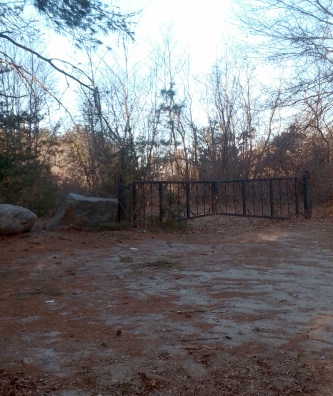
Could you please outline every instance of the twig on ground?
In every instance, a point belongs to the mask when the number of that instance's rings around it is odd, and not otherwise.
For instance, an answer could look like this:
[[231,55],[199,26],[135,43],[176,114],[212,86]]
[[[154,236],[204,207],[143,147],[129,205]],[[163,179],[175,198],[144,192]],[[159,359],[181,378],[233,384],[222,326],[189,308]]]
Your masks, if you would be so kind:
[[173,385],[179,386],[179,383],[169,378],[164,377],[156,374],[150,373],[139,373],[143,376],[149,379],[157,381],[165,382],[169,383]]
[[204,338],[199,338],[185,339],[181,338],[180,337],[181,341],[186,342],[201,341],[212,340],[218,340],[221,338],[219,337],[208,337]]
[[[218,306],[220,307],[216,307],[208,309],[189,310],[183,311],[177,311],[177,314],[181,314],[198,313],[205,313],[210,311],[214,311],[223,308],[227,308],[223,306]],[[222,313],[228,312],[226,311],[218,311]]]
[[192,351],[190,350],[196,350],[198,351],[202,349],[215,349],[215,347],[200,345],[201,346],[197,346],[191,345],[193,346],[182,346],[179,348],[183,349]]
[[72,239],[67,237],[60,236],[59,239],[68,241],[72,241]]

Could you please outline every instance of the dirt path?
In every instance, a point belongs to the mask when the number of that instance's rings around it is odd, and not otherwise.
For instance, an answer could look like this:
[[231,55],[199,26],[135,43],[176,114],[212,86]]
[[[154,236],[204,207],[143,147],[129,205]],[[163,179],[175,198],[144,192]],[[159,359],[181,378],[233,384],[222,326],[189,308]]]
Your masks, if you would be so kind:
[[61,233],[45,231],[39,227],[29,234],[0,238],[0,395],[7,395],[194,395],[318,395],[333,395],[333,304],[333,222],[321,220],[282,222],[216,217],[192,221],[187,230],[172,233],[142,230],[100,233],[69,231]]

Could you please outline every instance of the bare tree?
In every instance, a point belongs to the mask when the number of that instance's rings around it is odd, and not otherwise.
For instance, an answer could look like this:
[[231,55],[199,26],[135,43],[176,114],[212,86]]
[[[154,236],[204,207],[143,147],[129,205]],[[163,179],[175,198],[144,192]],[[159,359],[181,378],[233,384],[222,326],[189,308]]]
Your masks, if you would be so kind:
[[[52,107],[52,102],[47,94],[36,81],[36,79],[31,76],[22,80],[18,74],[9,69],[6,73],[0,73],[0,90],[5,93],[0,98],[0,200],[20,204],[25,204],[31,208],[42,212],[50,208],[55,201],[55,184],[50,171],[53,156],[56,149],[56,137],[57,125],[55,119],[51,121],[49,117],[49,111]],[[8,47],[3,47],[11,57],[19,60],[23,67],[32,71],[39,81],[52,87],[53,77],[47,66],[33,55],[27,53],[23,58],[18,57],[17,50]]]
[[[133,38],[133,33],[130,27],[130,18],[134,15],[122,14],[119,9],[109,4],[95,0],[78,1],[74,0],[24,0],[13,2],[8,0],[1,2],[0,27],[0,42],[9,44],[24,52],[28,52],[50,66],[66,78],[71,80],[88,89],[93,90],[91,82],[82,69],[75,65],[48,55],[46,51],[38,50],[31,46],[30,42],[42,42],[42,38],[45,33],[45,27],[57,34],[61,34],[71,41],[77,47],[89,46],[94,47],[102,44],[102,36],[112,32],[123,32]],[[16,60],[12,58],[8,52],[0,49],[0,65],[3,70],[11,69],[23,79],[33,77],[38,81],[37,77]],[[40,49],[46,46],[41,44]],[[44,84],[40,85],[46,88]]]
[[205,93],[202,99],[203,104],[206,110],[207,126],[202,129],[201,136],[201,140],[202,152],[201,156],[202,164],[202,177],[225,179],[239,177],[240,170],[238,165],[240,148],[239,143],[248,127],[252,128],[251,109],[245,107],[245,93],[241,84],[241,68],[227,47],[223,56],[216,63],[204,81]]
[[302,99],[316,94],[316,87],[320,81],[322,97],[330,98],[333,93],[332,83],[333,39],[332,5],[331,0],[241,0],[238,5],[238,15],[241,25],[247,34],[252,34],[261,38],[255,47],[257,57],[260,53],[267,59],[277,62],[284,68],[290,66],[289,72],[291,76],[289,90],[291,94],[290,100]]
[[190,138],[187,134],[185,111],[186,111],[186,104],[185,99],[186,95],[184,85],[188,71],[188,56],[186,52],[179,44],[172,31],[172,26],[161,32],[161,37],[158,43],[153,47],[151,55],[152,63],[156,71],[155,78],[155,83],[159,98],[159,104],[155,110],[155,119],[158,119],[157,129],[160,166],[163,170],[160,175],[164,177],[181,178],[189,179],[189,157],[188,146],[190,142]]

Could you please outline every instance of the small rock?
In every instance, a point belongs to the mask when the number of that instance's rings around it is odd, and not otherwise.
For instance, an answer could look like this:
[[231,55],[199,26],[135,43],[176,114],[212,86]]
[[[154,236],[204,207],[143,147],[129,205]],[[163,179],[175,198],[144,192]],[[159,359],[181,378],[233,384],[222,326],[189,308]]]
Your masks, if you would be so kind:
[[31,365],[30,364],[30,363],[28,359],[27,358],[23,358],[21,361],[22,366],[26,367]]

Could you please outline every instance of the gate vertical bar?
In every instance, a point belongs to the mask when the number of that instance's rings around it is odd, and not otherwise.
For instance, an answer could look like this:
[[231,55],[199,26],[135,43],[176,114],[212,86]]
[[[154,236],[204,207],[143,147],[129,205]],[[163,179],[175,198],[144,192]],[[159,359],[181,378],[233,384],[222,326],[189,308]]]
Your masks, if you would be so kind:
[[242,200],[242,205],[243,215],[246,216],[246,196],[245,185],[245,181],[242,181],[241,184]]
[[269,180],[269,187],[270,203],[270,209],[271,217],[274,217],[274,198],[273,181],[271,180]]
[[137,221],[137,184],[138,183],[134,182],[131,184],[132,190],[132,221],[135,225]]
[[217,214],[217,209],[218,191],[217,182],[212,182],[211,185],[211,200],[212,214],[215,215]]
[[310,173],[306,170],[303,174],[303,184],[304,204],[304,215],[306,219],[311,218],[312,212],[311,192],[310,185]]
[[118,193],[117,191],[118,199],[117,218],[117,222],[119,222],[120,223],[125,216],[125,204],[126,206],[125,197],[125,190],[124,181],[123,177],[120,177],[118,181]]
[[295,208],[296,216],[300,215],[299,214],[299,202],[298,185],[298,179],[296,176],[294,179],[294,186],[295,202]]
[[186,182],[186,214],[187,218],[189,218],[191,217],[191,213],[190,196],[190,182]]
[[163,207],[163,182],[158,182],[159,201],[159,220],[161,224],[163,221],[164,212]]

